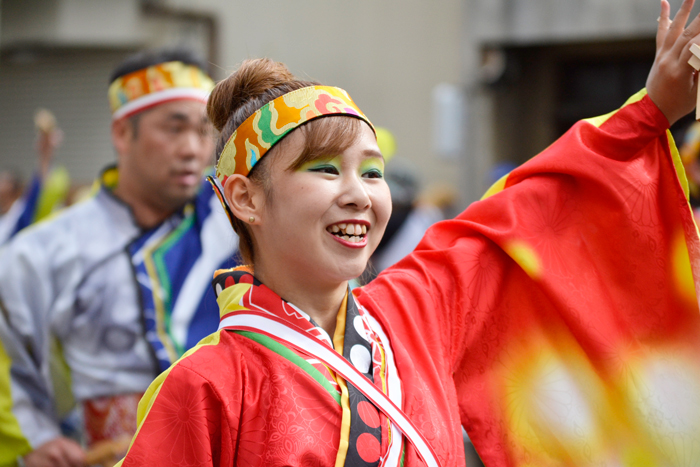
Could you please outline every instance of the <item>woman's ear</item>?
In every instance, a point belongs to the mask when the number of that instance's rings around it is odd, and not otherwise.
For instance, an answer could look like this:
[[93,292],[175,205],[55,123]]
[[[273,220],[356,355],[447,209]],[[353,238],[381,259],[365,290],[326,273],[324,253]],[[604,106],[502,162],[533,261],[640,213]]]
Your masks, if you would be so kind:
[[235,174],[228,177],[224,185],[224,194],[235,217],[240,219],[249,224],[257,224],[261,221],[261,216],[264,203],[264,195],[263,188],[252,182],[249,178],[242,175]]

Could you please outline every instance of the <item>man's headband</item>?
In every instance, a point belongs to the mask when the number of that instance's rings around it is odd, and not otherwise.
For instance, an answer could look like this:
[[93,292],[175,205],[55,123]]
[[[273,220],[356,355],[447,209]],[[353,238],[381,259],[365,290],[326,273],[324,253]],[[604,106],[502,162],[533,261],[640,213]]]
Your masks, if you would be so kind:
[[157,64],[128,74],[118,78],[111,83],[108,92],[113,121],[133,115],[150,107],[170,101],[183,99],[194,100],[206,103],[209,94],[213,88],[214,84],[210,77],[199,67],[176,61]]
[[346,92],[339,88],[327,86],[309,86],[287,93],[267,103],[244,121],[234,132],[228,140],[221,153],[217,167],[216,176],[223,185],[229,175],[236,174],[247,176],[257,162],[278,142],[288,133],[303,124],[316,118],[334,115],[346,115],[362,119],[374,130],[373,126],[369,120],[360,110]]

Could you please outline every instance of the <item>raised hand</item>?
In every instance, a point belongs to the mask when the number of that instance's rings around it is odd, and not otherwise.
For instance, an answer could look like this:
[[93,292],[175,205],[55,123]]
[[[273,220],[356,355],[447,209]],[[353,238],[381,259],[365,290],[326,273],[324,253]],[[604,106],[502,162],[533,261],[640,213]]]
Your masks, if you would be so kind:
[[698,84],[697,73],[688,63],[691,57],[690,46],[694,43],[700,43],[700,16],[697,17],[686,27],[693,5],[695,0],[684,0],[672,22],[670,18],[670,6],[667,0],[661,0],[661,12],[656,39],[656,55],[654,63],[648,77],[646,85],[649,96],[672,124],[695,108]]

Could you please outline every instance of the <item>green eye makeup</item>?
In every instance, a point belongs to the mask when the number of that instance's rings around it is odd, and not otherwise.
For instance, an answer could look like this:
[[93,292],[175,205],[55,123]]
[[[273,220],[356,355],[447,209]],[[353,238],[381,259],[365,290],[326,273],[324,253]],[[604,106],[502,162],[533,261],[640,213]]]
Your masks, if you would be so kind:
[[297,171],[303,172],[308,171],[315,171],[334,170],[340,173],[341,163],[340,157],[335,157],[333,158],[319,159],[313,160],[303,164]]
[[[336,174],[340,174],[342,170],[342,160],[340,156],[332,158],[315,159],[304,164],[297,170],[300,172],[324,172]],[[359,176],[368,176],[371,178],[384,178],[384,163],[383,159],[375,157],[364,159],[359,168]]]
[[383,178],[384,174],[384,163],[383,159],[377,157],[373,157],[364,160],[360,167],[360,171],[361,175],[370,175],[376,178]]

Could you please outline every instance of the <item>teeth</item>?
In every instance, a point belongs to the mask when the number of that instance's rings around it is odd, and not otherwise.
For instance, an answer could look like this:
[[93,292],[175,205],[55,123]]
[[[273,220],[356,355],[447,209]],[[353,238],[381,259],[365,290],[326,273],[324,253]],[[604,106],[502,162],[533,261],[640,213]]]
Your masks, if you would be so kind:
[[339,233],[343,235],[340,237],[350,241],[357,242],[361,240],[360,235],[365,235],[367,232],[367,228],[365,225],[355,224],[339,223],[331,226],[327,229],[330,233],[337,234]]

